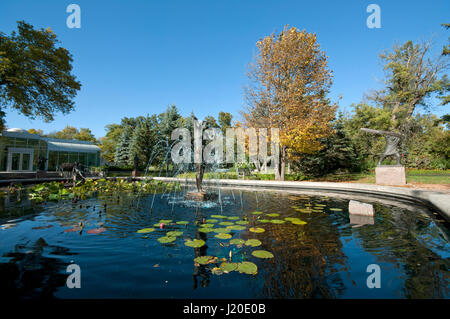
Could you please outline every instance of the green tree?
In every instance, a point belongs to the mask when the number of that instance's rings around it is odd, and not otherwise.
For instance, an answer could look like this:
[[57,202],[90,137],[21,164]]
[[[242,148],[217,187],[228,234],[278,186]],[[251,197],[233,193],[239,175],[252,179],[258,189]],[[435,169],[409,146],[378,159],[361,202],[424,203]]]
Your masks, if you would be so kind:
[[130,145],[133,134],[134,127],[132,125],[128,125],[123,128],[123,129],[116,147],[114,161],[116,165],[128,165],[130,161]]
[[32,118],[41,117],[46,121],[53,121],[55,112],[69,113],[74,107],[73,99],[81,86],[72,73],[72,57],[68,49],[57,47],[58,41],[56,35],[49,29],[35,30],[32,25],[19,20],[17,32],[13,31],[10,36],[0,33],[0,122],[4,125],[5,108],[10,107],[17,110],[26,116]]
[[100,139],[101,143],[100,147],[102,151],[102,156],[106,161],[110,162],[114,162],[115,157],[115,153],[117,146],[118,142],[123,131],[123,127],[119,124],[108,124],[105,128],[107,132],[105,136]]
[[232,115],[228,112],[219,112],[218,120],[220,128],[225,136],[226,130],[227,128],[231,128]]
[[62,139],[73,140],[77,140],[88,141],[96,143],[98,142],[93,134],[89,128],[80,128],[80,130],[74,127],[67,125],[65,128],[60,131],[54,132],[48,134],[47,137]]
[[128,162],[131,166],[134,161],[134,157],[138,156],[140,165],[145,167],[148,163],[153,149],[159,137],[158,130],[158,123],[156,115],[148,116],[139,120],[133,135],[130,142],[129,149]]
[[391,111],[392,121],[393,126],[391,128],[407,133],[409,125],[416,107],[420,105],[426,108],[430,106],[431,97],[444,94],[448,89],[449,85],[449,81],[445,71],[448,70],[448,56],[442,55],[432,58],[430,51],[430,42],[415,44],[411,41],[408,41],[402,45],[395,45],[392,50],[381,54],[380,57],[384,65],[384,69],[386,72],[385,89],[375,92],[371,98],[384,107]]

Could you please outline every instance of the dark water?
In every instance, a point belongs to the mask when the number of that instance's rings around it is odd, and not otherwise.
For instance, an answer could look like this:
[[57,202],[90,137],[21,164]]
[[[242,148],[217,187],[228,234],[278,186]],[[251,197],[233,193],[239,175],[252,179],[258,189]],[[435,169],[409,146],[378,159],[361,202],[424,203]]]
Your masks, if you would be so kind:
[[[436,220],[426,208],[409,209],[404,207],[373,202],[375,213],[374,220],[350,220],[348,209],[349,200],[323,196],[297,195],[269,192],[257,192],[221,190],[222,207],[217,202],[198,207],[193,203],[182,203],[182,194],[156,195],[152,213],[149,209],[154,196],[148,194],[137,201],[135,195],[123,194],[86,200],[74,204],[70,201],[34,206],[22,198],[22,202],[14,204],[14,199],[9,199],[0,215],[0,259],[0,293],[25,298],[47,297],[68,298],[448,298],[450,254],[449,232],[447,227]],[[244,231],[231,231],[232,238],[259,239],[263,244],[258,247],[227,245],[228,240],[215,238],[216,233],[200,233],[195,222],[201,222],[215,214],[227,216],[249,217],[250,223]],[[250,261],[258,265],[258,275],[248,275],[234,271],[228,274],[216,275],[211,273],[213,265],[195,266],[193,260],[196,256],[205,255],[228,258],[231,249],[233,262]],[[81,289],[66,287],[67,266],[73,263],[81,267]],[[369,275],[366,268],[371,264],[379,264],[381,272],[381,287],[369,289],[366,282]],[[149,233],[136,233],[141,229],[151,227],[162,219],[190,221],[188,225],[170,225]],[[171,244],[161,245],[156,239],[173,230],[179,230],[184,232]],[[261,219],[283,219],[287,217],[298,217],[308,224],[295,225],[288,221],[282,224],[262,223]],[[198,238],[206,240],[206,246],[195,249],[184,245],[185,238]],[[256,248],[274,253],[273,259],[259,259],[250,254]],[[78,225],[81,220],[86,225],[82,233],[66,231]],[[316,212],[304,213],[291,207],[315,207]],[[247,229],[253,225],[265,229],[264,233],[253,233]],[[89,234],[88,230],[102,227],[106,230],[98,234]],[[262,211],[263,215],[252,215],[255,210]],[[271,213],[279,213],[277,217],[267,217]]]

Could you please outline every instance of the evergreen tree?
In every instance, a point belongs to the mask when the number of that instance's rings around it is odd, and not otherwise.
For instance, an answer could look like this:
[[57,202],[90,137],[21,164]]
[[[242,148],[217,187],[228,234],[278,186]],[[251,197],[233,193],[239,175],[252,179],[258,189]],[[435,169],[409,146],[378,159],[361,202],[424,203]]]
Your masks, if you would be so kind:
[[131,126],[126,126],[123,130],[122,134],[121,134],[116,148],[114,162],[118,165],[126,165],[128,164],[130,159],[129,156],[130,142],[132,137],[133,127]]
[[138,156],[140,165],[144,166],[148,165],[149,160],[153,150],[158,141],[158,123],[156,115],[148,116],[147,117],[140,119],[137,125],[132,138],[131,138],[129,150],[128,159],[129,164],[132,164],[135,156]]

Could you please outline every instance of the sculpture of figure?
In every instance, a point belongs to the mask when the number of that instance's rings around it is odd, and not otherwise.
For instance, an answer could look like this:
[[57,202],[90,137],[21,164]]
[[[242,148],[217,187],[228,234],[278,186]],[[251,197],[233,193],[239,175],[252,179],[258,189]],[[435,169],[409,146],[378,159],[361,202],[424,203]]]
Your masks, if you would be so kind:
[[400,161],[401,157],[398,148],[401,141],[404,136],[401,134],[393,132],[379,130],[375,130],[366,128],[361,128],[361,130],[369,133],[386,135],[385,136],[386,142],[386,146],[384,152],[382,153],[378,162],[378,166],[380,166],[385,158],[389,156],[393,156],[396,158],[397,164],[397,165],[401,165]]
[[[194,148],[194,154],[195,152],[194,159],[196,158],[196,157],[200,159],[200,163],[195,162],[196,170],[196,184],[198,193],[202,192],[202,183],[204,171],[204,165],[202,159],[202,148],[201,146],[199,150]],[[194,128],[194,139],[196,138],[197,134],[200,134],[200,141],[202,140],[203,130],[205,126],[205,125],[202,121],[198,121],[196,117],[192,115],[192,121]]]

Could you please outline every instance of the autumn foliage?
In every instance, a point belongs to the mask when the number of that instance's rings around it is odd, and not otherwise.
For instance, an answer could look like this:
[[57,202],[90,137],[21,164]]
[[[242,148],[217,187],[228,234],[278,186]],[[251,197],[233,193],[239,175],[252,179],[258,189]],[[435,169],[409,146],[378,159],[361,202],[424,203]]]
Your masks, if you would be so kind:
[[331,123],[335,115],[336,105],[331,105],[326,96],[332,83],[332,72],[328,67],[327,57],[318,44],[316,35],[295,28],[286,26],[280,34],[272,34],[257,42],[258,53],[254,62],[250,65],[248,74],[251,84],[244,89],[248,106],[243,115],[247,126],[256,127],[278,127],[280,131],[280,160],[275,173],[278,179],[284,179],[284,168],[287,156],[299,156],[318,151],[322,146],[319,139],[329,135],[331,131]]

